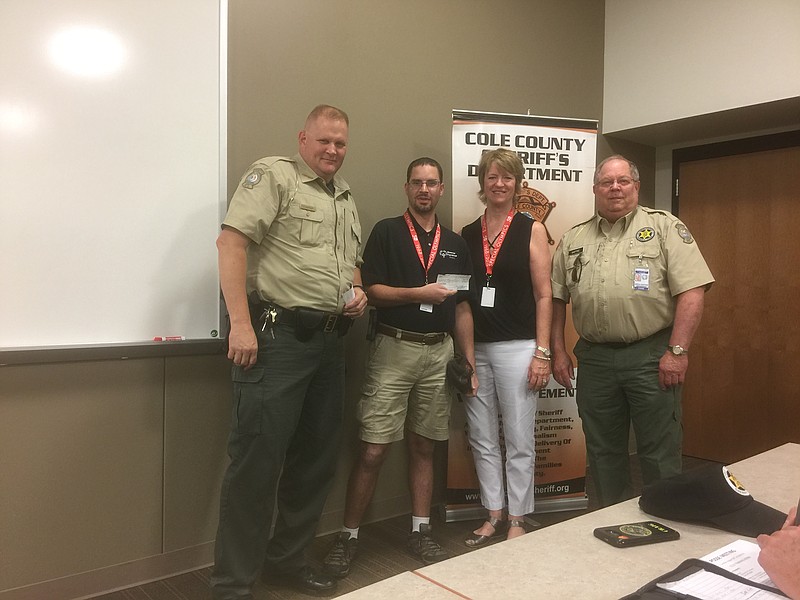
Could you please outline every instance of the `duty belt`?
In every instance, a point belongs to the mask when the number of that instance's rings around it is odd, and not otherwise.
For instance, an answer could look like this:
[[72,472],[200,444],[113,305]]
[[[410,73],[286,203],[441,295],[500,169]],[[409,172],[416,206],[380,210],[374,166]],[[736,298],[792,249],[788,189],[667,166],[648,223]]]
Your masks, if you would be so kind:
[[402,340],[420,343],[426,345],[432,345],[440,343],[445,340],[448,334],[443,332],[427,333],[419,333],[400,329],[381,323],[377,325],[377,332]]
[[305,308],[288,309],[269,302],[260,302],[251,305],[252,315],[263,330],[275,324],[285,324],[292,325],[298,331],[304,330],[309,331],[338,332],[340,336],[345,335],[352,324],[352,319],[343,315]]

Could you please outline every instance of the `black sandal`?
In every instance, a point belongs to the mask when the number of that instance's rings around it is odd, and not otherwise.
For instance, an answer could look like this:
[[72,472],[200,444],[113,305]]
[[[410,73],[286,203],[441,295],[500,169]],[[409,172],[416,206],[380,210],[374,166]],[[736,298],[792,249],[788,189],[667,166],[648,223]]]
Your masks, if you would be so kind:
[[471,535],[464,540],[465,545],[471,548],[476,548],[481,547],[489,543],[494,538],[502,536],[506,534],[508,527],[508,521],[499,517],[490,517],[485,521],[494,528],[494,532],[489,535],[477,534],[473,532]]

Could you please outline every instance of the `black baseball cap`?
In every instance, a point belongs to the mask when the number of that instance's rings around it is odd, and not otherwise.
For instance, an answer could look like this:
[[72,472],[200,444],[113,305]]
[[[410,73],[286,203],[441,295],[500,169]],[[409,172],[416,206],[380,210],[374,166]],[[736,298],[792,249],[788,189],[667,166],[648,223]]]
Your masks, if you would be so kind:
[[760,534],[771,534],[781,528],[787,515],[754,499],[726,466],[716,464],[693,469],[676,476],[655,482],[645,487],[639,501],[640,508],[649,515],[681,521],[699,522],[712,525],[730,532],[749,537],[756,537]]

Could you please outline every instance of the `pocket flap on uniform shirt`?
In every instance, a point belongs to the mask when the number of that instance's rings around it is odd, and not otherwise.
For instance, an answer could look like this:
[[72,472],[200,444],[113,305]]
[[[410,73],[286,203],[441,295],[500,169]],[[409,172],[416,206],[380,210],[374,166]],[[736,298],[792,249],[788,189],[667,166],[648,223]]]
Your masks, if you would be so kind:
[[358,223],[354,222],[353,224],[352,222],[352,230],[353,234],[360,243],[361,239],[361,228],[360,223]]
[[643,245],[630,247],[627,252],[627,256],[630,258],[657,258],[660,254],[660,247],[656,244],[652,245],[648,244],[649,245]]
[[310,207],[303,207],[303,205],[293,204],[289,208],[289,214],[293,217],[315,222],[323,222],[323,212],[314,209]]

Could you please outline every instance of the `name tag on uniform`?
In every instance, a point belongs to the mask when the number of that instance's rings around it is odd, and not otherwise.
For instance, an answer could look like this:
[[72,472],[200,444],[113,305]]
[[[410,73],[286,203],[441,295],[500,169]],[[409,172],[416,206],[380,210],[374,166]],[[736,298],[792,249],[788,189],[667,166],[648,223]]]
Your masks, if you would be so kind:
[[649,267],[635,267],[633,275],[633,289],[643,291],[649,291]]
[[420,304],[420,310],[424,312],[432,313],[433,311],[433,305],[431,304]]
[[481,304],[482,307],[494,307],[495,301],[495,288],[489,287],[482,287]]

